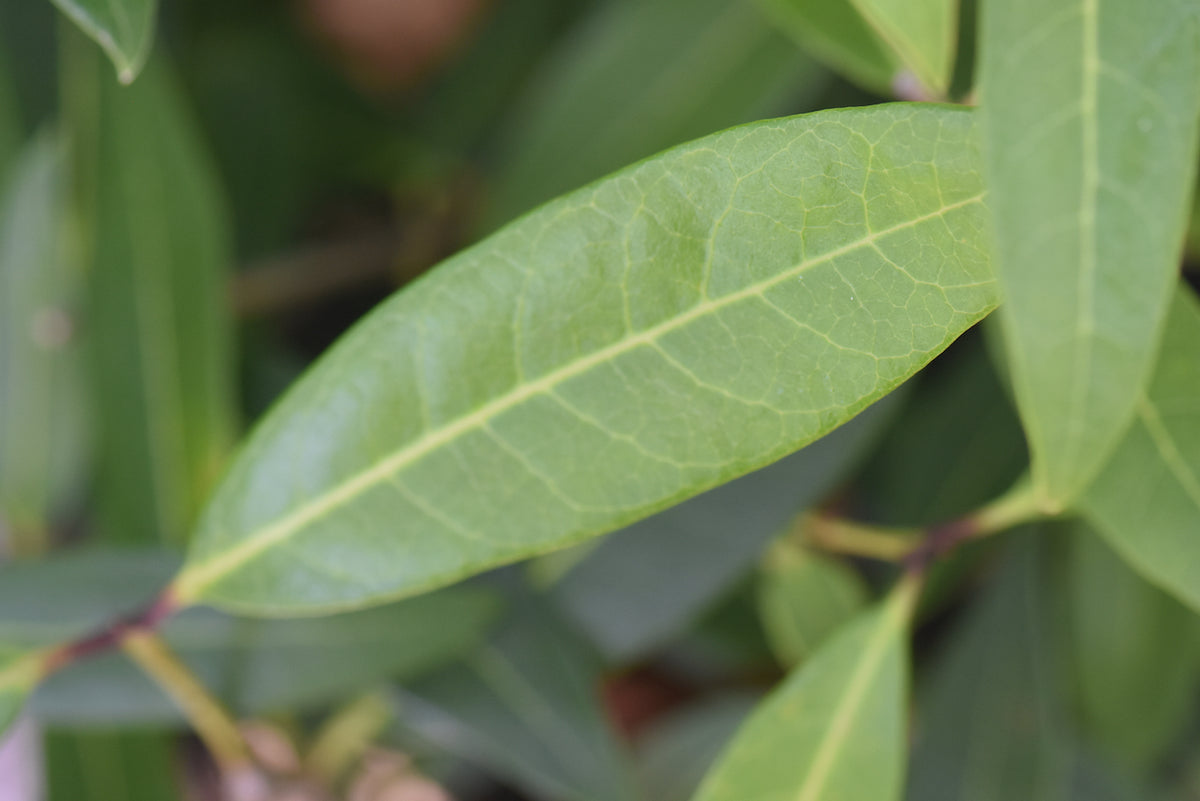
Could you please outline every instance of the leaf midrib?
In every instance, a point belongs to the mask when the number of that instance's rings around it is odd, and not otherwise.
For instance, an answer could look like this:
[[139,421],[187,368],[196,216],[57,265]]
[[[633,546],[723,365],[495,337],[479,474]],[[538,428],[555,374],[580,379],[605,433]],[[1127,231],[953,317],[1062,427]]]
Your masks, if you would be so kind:
[[1188,464],[1153,402],[1144,395],[1139,400],[1137,412],[1153,443],[1168,470],[1177,481],[1191,501],[1200,509],[1200,478],[1196,475]]
[[705,299],[687,311],[634,335],[623,338],[588,355],[555,369],[538,379],[519,385],[470,412],[405,444],[390,456],[357,473],[290,513],[253,531],[236,545],[205,560],[187,565],[173,584],[175,596],[184,603],[199,599],[204,589],[274,545],[284,541],[305,526],[329,513],[435,450],[469,431],[484,427],[490,420],[532,398],[545,393],[567,380],[643,346],[656,346],[659,338],[707,315],[763,292],[808,270],[874,244],[885,237],[943,217],[949,212],[982,202],[981,192],[963,200],[944,205],[934,211],[867,235],[775,275],[713,300]]

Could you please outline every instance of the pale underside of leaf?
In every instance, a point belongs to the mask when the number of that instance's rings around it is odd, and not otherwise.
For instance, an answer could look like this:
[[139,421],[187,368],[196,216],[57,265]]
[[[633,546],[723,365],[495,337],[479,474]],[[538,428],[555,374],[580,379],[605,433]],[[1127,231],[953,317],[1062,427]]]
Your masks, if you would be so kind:
[[260,427],[207,512],[176,591],[183,598],[267,613],[329,610],[417,592],[490,566],[557,548],[632,521],[776,459],[836,427],[900,383],[995,305],[971,116],[951,109],[899,105],[821,114],[745,126],[675,149],[543,208],[452,260],[378,310],[341,342]]
[[852,0],[853,4],[921,83],[935,97],[944,97],[950,82],[954,60],[957,20],[957,0]]

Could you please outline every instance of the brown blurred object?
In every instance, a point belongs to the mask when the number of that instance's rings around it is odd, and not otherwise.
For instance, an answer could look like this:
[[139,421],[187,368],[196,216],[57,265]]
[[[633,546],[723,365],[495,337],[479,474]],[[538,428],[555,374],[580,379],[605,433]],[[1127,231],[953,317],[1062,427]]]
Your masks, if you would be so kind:
[[436,783],[412,771],[409,759],[403,754],[379,750],[371,752],[364,761],[361,771],[352,784],[346,801],[453,801],[450,795]]
[[302,17],[311,28],[338,52],[352,78],[370,91],[394,92],[410,88],[446,60],[463,41],[491,0],[299,0]]

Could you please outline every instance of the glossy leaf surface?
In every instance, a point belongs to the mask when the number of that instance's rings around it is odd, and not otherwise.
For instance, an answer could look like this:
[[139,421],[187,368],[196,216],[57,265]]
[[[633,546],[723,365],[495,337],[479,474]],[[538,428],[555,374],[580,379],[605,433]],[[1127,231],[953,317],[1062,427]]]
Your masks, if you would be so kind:
[[111,60],[122,83],[131,83],[145,64],[152,46],[158,0],[51,0],[57,7],[102,48]]
[[1200,610],[1200,487],[1200,301],[1187,287],[1180,287],[1174,297],[1153,379],[1137,402],[1136,421],[1099,477],[1080,504],[1092,524],[1122,556],[1151,581],[1167,590],[1196,610]]
[[80,488],[87,456],[85,384],[78,352],[76,324],[82,276],[63,246],[66,186],[57,141],[44,135],[30,144],[10,171],[0,173],[8,177],[0,204],[0,527],[9,531],[10,545],[16,552],[35,552],[43,547],[56,515]]
[[908,679],[907,654],[908,623],[917,591],[917,585],[904,581],[885,602],[859,616],[836,635],[760,704],[701,786],[695,801],[722,801],[747,798],[810,801],[892,801],[901,797],[905,757],[905,697]]
[[952,108],[895,105],[823,113],[744,126],[677,148],[544,207],[446,263],[372,313],[318,364],[255,432],[204,516],[177,589],[185,599],[262,613],[322,612],[398,597],[616,528],[782,457],[838,426],[895,387],[994,306],[972,117]]
[[852,0],[854,5],[883,41],[889,45],[901,63],[905,65],[932,96],[943,97],[950,83],[954,60],[957,32],[958,0]]
[[1048,508],[1061,508],[1074,500],[1097,474],[1135,415],[1139,395],[1151,369],[1178,262],[1194,171],[1200,79],[1200,20],[1194,3],[1178,1],[1088,0],[1067,4],[1014,0],[987,3],[983,13],[981,121],[997,247],[996,271],[1006,299],[1001,316],[1015,393],[1032,452],[1034,481]]
[[890,95],[897,70],[891,51],[859,13],[850,0],[759,0],[759,5],[786,31],[817,57],[867,89],[881,95]]
[[234,434],[233,358],[226,284],[231,258],[222,202],[211,166],[178,89],[162,63],[154,63],[133,87],[122,87],[96,66],[97,57],[78,65],[96,92],[83,99],[76,145],[78,168],[91,180],[84,183],[84,211],[92,221],[90,325],[100,439],[99,498],[101,525],[109,539],[139,544],[156,541],[182,544],[228,453]]

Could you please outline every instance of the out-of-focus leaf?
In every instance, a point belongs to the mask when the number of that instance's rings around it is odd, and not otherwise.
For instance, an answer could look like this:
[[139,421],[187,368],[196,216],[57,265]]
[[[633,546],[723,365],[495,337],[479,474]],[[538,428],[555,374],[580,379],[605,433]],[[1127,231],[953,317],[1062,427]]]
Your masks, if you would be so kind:
[[767,554],[758,583],[758,600],[763,627],[779,661],[786,666],[797,665],[813,655],[826,638],[858,613],[868,603],[869,593],[864,581],[853,569],[833,558],[804,548],[782,539],[774,545]]
[[24,136],[15,88],[10,79],[9,63],[4,50],[0,46],[0,185],[7,184],[7,171],[18,152]]
[[160,731],[81,731],[55,730],[47,734],[45,745],[47,801],[171,801],[182,797],[182,785],[175,769],[176,758],[171,737]]
[[633,660],[682,630],[753,567],[769,540],[799,511],[817,502],[853,467],[889,421],[895,402],[890,395],[841,429],[773,465],[701,495],[607,537],[555,586],[552,596],[600,648],[607,658],[620,662]]
[[64,178],[56,140],[44,134],[33,141],[11,171],[0,204],[0,529],[7,529],[16,550],[35,551],[46,544],[48,527],[81,484],[86,460],[86,404],[82,369],[75,344],[74,315],[82,277],[62,246],[65,195]]
[[536,797],[556,801],[624,801],[635,798],[630,765],[600,706],[601,663],[595,654],[539,600],[526,598],[492,640],[465,659],[461,665],[425,678],[400,692],[398,716],[402,725],[424,741],[477,763],[515,783]]
[[638,776],[643,798],[659,801],[689,801],[700,784],[704,775],[760,700],[759,696],[741,692],[717,695],[697,702],[663,716],[639,738],[637,753]]
[[[912,801],[996,801],[1018,799],[1068,800],[1073,749],[1064,724],[1064,700],[1057,684],[1061,667],[1053,647],[1043,549],[1027,535],[1014,542],[1001,572],[951,635],[948,646],[918,684],[917,724],[907,797]],[[1045,537],[1044,530],[1030,536]]]
[[958,25],[958,0],[851,0],[861,15],[891,48],[903,64],[908,67],[929,93],[936,97],[945,97],[952,76]]
[[1065,579],[1068,590],[1068,641],[1083,734],[1112,761],[1142,771],[1163,755],[1191,718],[1191,705],[1200,672],[1200,618],[1134,572],[1095,533],[1081,526],[1072,538]]
[[1095,528],[1143,575],[1194,608],[1200,611],[1200,484],[1200,301],[1182,285],[1173,300],[1154,376],[1136,404],[1136,421],[1099,477],[1081,502],[1081,507]]
[[905,749],[905,696],[908,681],[907,632],[918,589],[915,583],[904,579],[885,602],[863,613],[830,639],[759,706],[705,779],[696,796],[697,801],[785,798],[803,801],[889,801],[900,798],[903,785]]
[[115,66],[120,82],[130,84],[142,69],[149,55],[153,40],[158,0],[51,0],[57,7],[104,50]]
[[603,4],[549,58],[515,117],[499,159],[501,169],[489,210],[488,227],[502,223],[547,200],[668,147],[726,127],[797,109],[794,99],[807,91],[810,97],[824,84],[819,70],[773,28],[754,4],[743,0],[622,0]]
[[[496,614],[494,594],[473,588],[458,588],[362,612],[317,619],[285,620],[240,620],[205,609],[188,610],[164,624],[163,637],[202,681],[237,711],[250,714],[325,703],[386,677],[410,678],[459,656],[477,643]],[[0,566],[0,641],[36,647],[57,645],[112,621],[145,603],[176,569],[178,557],[168,553],[93,549]],[[75,664],[52,676],[38,691],[33,706],[43,720],[64,725],[177,724],[179,712],[154,683],[120,653],[113,652]]]
[[893,80],[898,69],[891,51],[859,13],[850,0],[759,0],[759,4],[787,32],[793,36],[814,55],[868,90],[886,96],[891,94]]
[[98,71],[91,74],[95,96],[81,99],[94,114],[79,113],[81,131],[76,137],[77,162],[83,176],[83,210],[89,216],[91,279],[90,331],[100,438],[98,496],[101,524],[109,541],[181,543],[229,450],[235,426],[231,325],[226,299],[226,276],[231,261],[222,201],[208,161],[179,92],[163,64],[155,62],[132,88],[119,87],[111,77]]
[[424,590],[487,568],[575,543],[634,521],[780,458],[836,428],[897,386],[995,305],[972,117],[963,110],[910,104],[833,111],[744,126],[677,148],[546,206],[451,260],[374,311],[320,361],[259,426],[208,508],[175,589],[181,598],[259,613],[315,613],[370,604]]
[[1013,384],[1032,453],[1034,483],[1048,508],[1063,508],[1076,499],[1094,479],[1138,412],[1140,395],[1150,373],[1175,279],[1194,173],[1200,93],[1200,16],[1195,3],[1178,1],[1088,0],[1069,5],[1039,0],[1008,0],[985,3],[981,41],[982,123],[989,196],[997,243],[996,273],[1006,298],[1001,314]]
[[41,673],[41,660],[36,653],[29,650],[10,646],[6,643],[0,643],[0,742],[7,730],[15,721],[22,708],[27,697],[36,684]]

